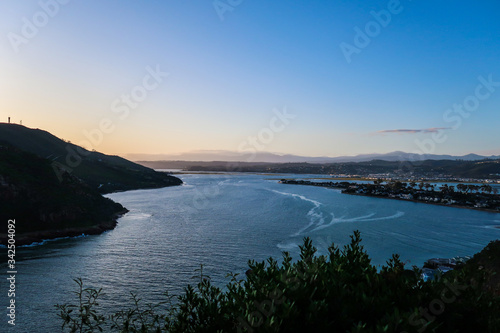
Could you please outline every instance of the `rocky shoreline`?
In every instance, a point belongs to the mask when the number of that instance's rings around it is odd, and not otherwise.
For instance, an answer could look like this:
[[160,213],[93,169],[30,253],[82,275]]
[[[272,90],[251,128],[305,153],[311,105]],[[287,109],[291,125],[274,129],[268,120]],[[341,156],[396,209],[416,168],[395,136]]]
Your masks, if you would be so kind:
[[[68,228],[52,230],[46,230],[16,234],[15,237],[15,242],[16,246],[31,245],[37,243],[43,243],[44,241],[58,239],[58,238],[75,237],[83,235],[97,235],[110,230],[112,230],[118,225],[117,219],[125,214],[129,211],[126,209],[114,214],[112,219],[93,226]],[[8,238],[7,234],[0,234],[0,245],[7,245]]]

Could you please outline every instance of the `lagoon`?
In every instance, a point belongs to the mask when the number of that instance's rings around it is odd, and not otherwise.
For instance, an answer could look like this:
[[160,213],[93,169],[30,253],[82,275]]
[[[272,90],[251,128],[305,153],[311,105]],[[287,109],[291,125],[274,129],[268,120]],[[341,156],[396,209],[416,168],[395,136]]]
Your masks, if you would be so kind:
[[[59,331],[61,322],[57,317],[53,304],[71,301],[77,285],[71,280],[80,276],[87,286],[103,287],[105,294],[100,305],[111,310],[116,310],[130,298],[130,292],[138,293],[144,301],[158,301],[166,289],[172,294],[179,294],[188,283],[196,284],[195,270],[204,264],[204,274],[211,276],[213,282],[221,286],[227,282],[226,274],[230,272],[245,274],[248,259],[263,260],[271,256],[280,259],[282,251],[288,251],[296,258],[304,236],[311,237],[320,254],[325,254],[332,243],[342,246],[348,243],[354,230],[360,230],[364,246],[375,265],[382,265],[396,252],[409,267],[413,265],[421,266],[428,258],[473,255],[487,245],[489,241],[500,238],[500,214],[395,200],[345,195],[338,190],[315,187],[278,184],[276,178],[303,178],[304,175],[208,174],[185,174],[180,176],[186,185],[159,189],[130,191],[107,195],[131,211],[120,219],[117,228],[101,235],[51,241],[39,246],[19,248],[17,255],[17,306],[16,331],[48,332]],[[5,319],[0,324],[0,332],[8,326]],[[5,290],[7,283],[2,279],[1,289]],[[1,306],[6,306],[4,296]]]

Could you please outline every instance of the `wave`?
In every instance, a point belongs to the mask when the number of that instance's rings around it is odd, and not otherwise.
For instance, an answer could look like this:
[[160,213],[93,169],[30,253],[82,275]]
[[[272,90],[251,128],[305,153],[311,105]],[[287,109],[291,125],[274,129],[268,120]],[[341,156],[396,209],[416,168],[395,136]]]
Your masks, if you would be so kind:
[[74,239],[87,237],[89,236],[83,233],[81,235],[69,237],[62,237],[50,239],[43,239],[42,241],[38,242],[34,242],[30,244],[17,246],[20,248],[26,248],[40,246],[45,244],[49,242],[51,242],[68,239]]
[[285,251],[289,251],[294,250],[299,248],[299,245],[297,243],[291,242],[290,243],[282,244],[277,244],[277,246],[280,250]]
[[152,217],[153,215],[154,214],[139,212],[141,211],[135,211],[133,210],[131,211],[125,215],[127,219],[138,219],[136,220],[143,219],[147,219]]
[[217,186],[222,186],[227,184],[228,182],[229,184],[230,179],[225,179],[227,180],[219,181],[217,184]]
[[316,207],[318,207],[322,205],[322,203],[306,197],[302,195],[292,193],[276,191],[277,190],[271,190],[272,192],[287,196],[289,196],[301,199],[302,200],[313,203]]
[[332,212],[332,218],[331,222],[325,225],[318,225],[315,229],[311,230],[312,232],[324,229],[332,226],[338,223],[361,222],[377,221],[384,220],[394,219],[399,218],[405,215],[405,213],[400,211],[399,211],[394,214],[390,216],[388,216],[372,218],[370,218],[377,214],[376,213],[372,213],[367,215],[353,218],[349,218],[347,219],[342,217],[338,218],[335,218],[334,214]]
[[500,231],[500,225],[487,225],[489,226],[484,226],[483,228],[496,230],[499,231]]
[[299,236],[304,232],[311,227],[315,225],[319,226],[324,224],[325,220],[324,217],[323,212],[321,212],[320,208],[323,204],[320,202],[306,197],[302,195],[292,193],[282,192],[274,190],[271,191],[283,195],[288,196],[302,200],[313,204],[315,206],[310,210],[309,210],[306,216],[309,217],[309,224],[304,227],[291,236]]
[[308,198],[302,195],[291,193],[272,190],[272,192],[302,200],[313,204],[313,208],[306,215],[309,219],[309,223],[291,236],[292,237],[300,236],[306,233],[318,231],[331,227],[339,223],[368,222],[394,219],[399,218],[405,215],[406,212],[398,211],[394,214],[389,216],[375,217],[377,213],[373,212],[362,216],[348,218],[344,215],[340,217],[336,217],[334,213],[330,213],[331,217],[330,221],[326,224],[325,214],[321,209],[322,203],[318,201]]

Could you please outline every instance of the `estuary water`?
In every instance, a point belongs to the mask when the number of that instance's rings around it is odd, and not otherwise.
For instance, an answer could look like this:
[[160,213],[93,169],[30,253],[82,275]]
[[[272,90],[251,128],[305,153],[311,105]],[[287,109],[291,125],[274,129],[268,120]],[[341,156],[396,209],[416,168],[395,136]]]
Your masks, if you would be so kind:
[[[73,278],[82,278],[85,286],[103,288],[104,292],[100,306],[109,311],[116,311],[130,299],[130,292],[136,293],[145,302],[164,300],[163,292],[168,290],[170,294],[181,294],[185,285],[197,283],[197,271],[203,263],[203,273],[210,276],[215,284],[222,286],[229,280],[226,276],[229,272],[244,274],[249,259],[264,260],[271,256],[280,259],[283,250],[297,258],[304,237],[311,237],[320,254],[326,254],[328,246],[333,243],[339,246],[347,245],[354,230],[360,230],[364,246],[375,265],[382,265],[396,252],[408,266],[421,265],[428,258],[472,255],[480,250],[492,240],[500,238],[500,214],[393,200],[346,195],[337,190],[315,187],[278,184],[279,175],[231,174],[192,174],[180,176],[186,185],[160,189],[131,191],[107,195],[131,211],[121,218],[116,229],[100,235],[52,241],[36,246],[19,248],[17,252],[16,309],[16,327],[7,326],[6,306],[8,285],[5,278],[1,279],[0,298],[3,311],[0,332],[60,332],[60,322],[54,304],[74,301],[77,287]],[[2,270],[7,271],[4,259]]]

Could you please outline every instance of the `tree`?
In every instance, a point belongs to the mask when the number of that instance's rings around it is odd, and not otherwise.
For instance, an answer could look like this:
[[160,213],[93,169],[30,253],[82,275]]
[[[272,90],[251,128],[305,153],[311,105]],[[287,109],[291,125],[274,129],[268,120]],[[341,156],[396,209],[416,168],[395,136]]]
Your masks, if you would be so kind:
[[493,187],[490,185],[486,185],[486,192],[489,194],[491,194],[493,190]]
[[480,190],[484,193],[486,193],[491,194],[491,193],[493,189],[490,185],[486,184],[482,184],[480,187]]
[[473,194],[476,190],[476,192],[478,191],[480,187],[477,185],[472,184],[468,185],[468,187]]
[[448,194],[449,190],[449,188],[447,184],[445,184],[441,186],[440,189],[443,194]]

